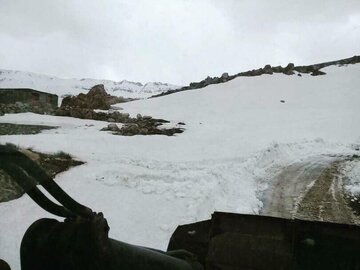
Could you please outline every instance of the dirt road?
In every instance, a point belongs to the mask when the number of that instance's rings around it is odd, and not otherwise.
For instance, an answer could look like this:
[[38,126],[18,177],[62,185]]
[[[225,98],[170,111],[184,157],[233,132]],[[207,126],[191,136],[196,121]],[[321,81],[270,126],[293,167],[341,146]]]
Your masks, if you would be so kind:
[[359,219],[353,213],[350,207],[348,206],[344,197],[341,171],[341,167],[344,163],[344,158],[321,156],[312,158],[303,162],[293,164],[284,168],[281,172],[277,174],[269,188],[264,195],[264,206],[260,214],[280,217],[337,222],[340,223],[359,224]]

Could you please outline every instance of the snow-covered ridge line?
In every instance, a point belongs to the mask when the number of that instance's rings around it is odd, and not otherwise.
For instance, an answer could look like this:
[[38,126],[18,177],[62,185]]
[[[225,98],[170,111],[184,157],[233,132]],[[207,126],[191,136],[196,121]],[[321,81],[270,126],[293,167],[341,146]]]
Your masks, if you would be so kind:
[[292,63],[289,63],[286,67],[266,65],[262,68],[250,70],[232,75],[227,74],[229,73],[224,73],[219,77],[211,77],[209,76],[203,80],[199,82],[192,82],[187,86],[181,87],[183,88],[169,90],[153,96],[151,97],[156,97],[175,93],[183,91],[203,88],[209,85],[223,83],[227,82],[234,79],[238,77],[245,77],[260,76],[266,74],[271,75],[275,73],[281,73],[287,75],[293,75],[297,73],[301,77],[301,73],[309,74],[313,76],[326,75],[321,69],[326,67],[339,65],[340,66],[352,64],[360,63],[360,56],[354,56],[352,57],[338,60],[319,63],[310,65],[296,66]]
[[127,98],[146,98],[153,95],[163,93],[161,92],[181,88],[179,86],[167,83],[157,82],[150,82],[143,84],[139,82],[133,82],[125,80],[119,81],[103,80],[87,78],[79,79],[66,79],[29,72],[0,69],[0,88],[30,88],[59,95],[57,96],[62,97],[68,95],[77,95],[80,93],[87,93],[90,88],[98,84],[103,84],[108,93],[115,96],[121,96]]

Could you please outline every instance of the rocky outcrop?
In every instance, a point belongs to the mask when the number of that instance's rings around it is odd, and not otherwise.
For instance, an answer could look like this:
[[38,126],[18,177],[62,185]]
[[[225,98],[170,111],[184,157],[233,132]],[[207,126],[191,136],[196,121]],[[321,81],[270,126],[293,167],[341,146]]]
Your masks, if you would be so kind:
[[162,123],[168,123],[168,121],[161,119],[155,119],[149,116],[141,116],[139,113],[136,118],[129,118],[130,121],[124,124],[120,128],[117,124],[113,123],[107,124],[109,125],[101,130],[104,131],[111,131],[115,135],[129,136],[140,135],[164,135],[171,136],[178,133],[182,133],[185,129],[177,127],[173,128],[161,128]]
[[301,73],[309,73],[313,76],[325,75],[326,73],[320,70],[323,68],[333,65],[337,65],[341,66],[344,65],[360,63],[360,56],[352,56],[354,57],[339,60],[335,61],[327,62],[311,65],[303,66],[296,66],[292,63],[289,63],[286,67],[278,66],[264,65],[266,67],[243,72],[234,75],[230,75],[227,73],[223,73],[221,77],[209,77],[199,82],[193,82],[186,86],[182,88],[168,91],[158,95],[153,96],[151,97],[156,97],[170,94],[183,91],[197,89],[205,87],[212,84],[224,83],[238,77],[245,77],[260,76],[266,74],[271,75],[275,73],[281,73],[287,75],[292,75],[296,74],[295,71],[301,76]]
[[125,123],[130,122],[133,120],[129,117],[129,113],[122,113],[118,111],[100,112],[96,112],[92,109],[73,107],[65,106],[67,107],[61,107],[56,110],[55,113],[56,116],[65,116],[83,119],[90,119],[102,121],[114,122]]
[[81,108],[84,109],[97,109],[108,110],[112,104],[121,103],[127,101],[127,100],[121,97],[112,96],[107,93],[103,85],[99,84],[91,88],[87,94],[80,93],[79,95],[75,96],[71,96],[65,97],[62,101],[61,107]]
[[78,118],[89,119],[93,119],[92,114],[94,109],[99,109],[108,110],[112,104],[127,102],[131,100],[120,97],[112,96],[108,94],[105,90],[103,85],[97,85],[92,87],[87,94],[80,93],[78,96],[68,96],[63,99],[60,108],[55,108],[49,104],[44,103],[34,104],[28,104],[21,102],[17,102],[13,104],[0,104],[0,116],[6,113],[16,113],[31,112],[39,114],[48,114],[62,116],[70,116]]
[[[139,113],[136,117],[132,117],[127,113],[122,113],[118,111],[100,112],[96,112],[91,109],[77,108],[67,107],[59,107],[54,115],[61,116],[65,116],[78,118],[85,119],[90,119],[110,122],[107,127],[103,128],[102,131],[110,131],[117,135],[131,136],[136,135],[166,135],[170,136],[176,133],[181,133],[185,130],[182,128],[160,128],[161,125],[165,123],[169,123],[169,121],[162,119],[157,119],[150,116],[143,116]],[[119,123],[123,124],[121,128],[115,123]],[[177,125],[186,125],[181,122]]]

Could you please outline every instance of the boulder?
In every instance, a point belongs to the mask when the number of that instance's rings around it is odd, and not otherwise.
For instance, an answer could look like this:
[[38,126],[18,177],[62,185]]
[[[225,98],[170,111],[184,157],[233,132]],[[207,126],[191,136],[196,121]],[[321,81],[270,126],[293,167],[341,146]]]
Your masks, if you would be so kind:
[[226,72],[225,73],[224,72],[218,80],[222,82],[225,82],[229,80],[230,78],[229,74]]
[[108,95],[108,94],[105,89],[103,84],[98,84],[100,85],[96,85],[91,88],[88,93],[87,96],[100,96],[107,97]]
[[271,65],[265,65],[265,67],[263,69],[264,73],[267,74],[273,74],[273,71]]
[[61,107],[65,107],[67,106],[72,107],[92,109],[99,109],[106,110],[110,109],[110,105],[121,102],[126,101],[123,98],[109,95],[102,84],[98,84],[91,88],[87,94],[80,93],[79,95],[75,96],[68,96],[64,98],[62,102]]
[[292,63],[290,63],[284,68],[283,73],[287,75],[291,75],[295,74],[293,70],[294,70],[295,65]]
[[138,125],[134,123],[130,123],[125,125],[120,129],[120,134],[128,136],[131,136],[139,134],[140,130]]
[[107,130],[114,131],[119,131],[120,130],[118,126],[116,125],[118,124],[112,123],[110,124],[108,124],[107,129]]

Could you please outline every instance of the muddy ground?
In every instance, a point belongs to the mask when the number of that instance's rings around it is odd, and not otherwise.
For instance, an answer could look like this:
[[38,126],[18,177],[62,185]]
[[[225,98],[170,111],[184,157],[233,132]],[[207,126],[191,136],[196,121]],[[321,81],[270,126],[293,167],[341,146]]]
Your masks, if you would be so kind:
[[57,127],[52,126],[36,125],[28,125],[18,124],[4,123],[0,123],[0,136],[3,135],[22,135],[33,134],[37,134],[44,130],[56,129]]
[[288,218],[294,218],[352,224],[360,224],[360,218],[351,204],[343,187],[343,180],[342,169],[350,157],[341,157],[319,156],[307,160],[302,162],[292,164],[282,169],[275,177],[263,197],[264,206],[260,214]]

